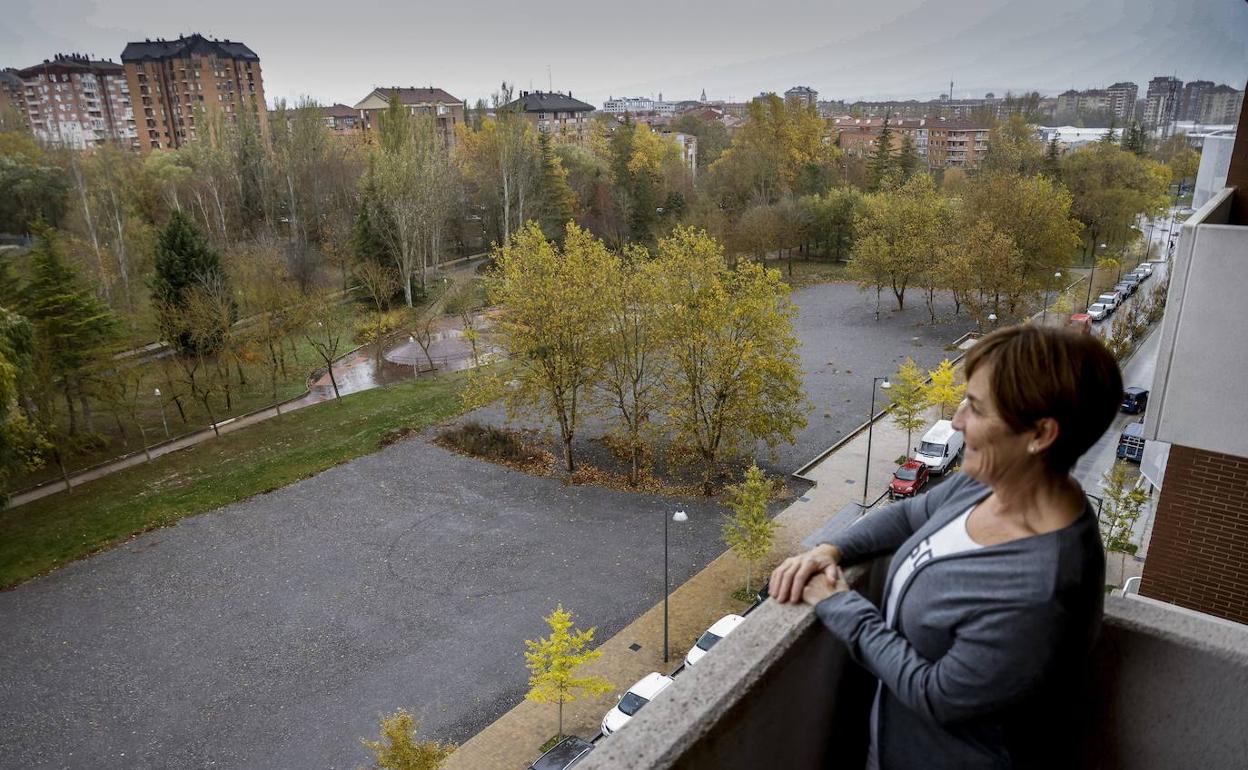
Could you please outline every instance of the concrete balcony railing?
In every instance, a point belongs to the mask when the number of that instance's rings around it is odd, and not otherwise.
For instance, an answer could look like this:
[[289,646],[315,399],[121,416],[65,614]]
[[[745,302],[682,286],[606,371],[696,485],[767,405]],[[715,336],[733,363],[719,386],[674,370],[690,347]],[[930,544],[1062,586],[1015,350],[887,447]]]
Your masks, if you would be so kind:
[[[875,679],[849,659],[845,648],[820,625],[812,610],[767,601],[694,669],[685,671],[667,691],[636,716],[626,728],[599,743],[577,770],[616,768],[863,768]],[[1105,623],[1096,652],[1099,702],[1094,705],[1096,742],[1087,766],[1111,768],[1242,768],[1248,756],[1248,628],[1141,598],[1106,596]],[[885,560],[851,573],[855,588],[877,601],[886,573]]]

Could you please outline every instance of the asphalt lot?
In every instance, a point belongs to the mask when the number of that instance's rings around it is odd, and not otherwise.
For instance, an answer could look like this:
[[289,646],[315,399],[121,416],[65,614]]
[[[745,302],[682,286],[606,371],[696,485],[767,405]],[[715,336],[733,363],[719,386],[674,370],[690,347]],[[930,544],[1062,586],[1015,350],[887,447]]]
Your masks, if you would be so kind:
[[[662,519],[678,506],[690,512],[690,523],[671,527],[671,582],[678,585],[722,551],[720,510],[716,504],[570,486],[465,458],[413,439],[272,493],[180,522],[0,595],[0,768],[340,768],[360,766],[369,757],[357,739],[376,735],[378,715],[404,706],[423,718],[425,735],[462,742],[519,701],[526,688],[522,641],[546,633],[542,618],[560,601],[605,639],[662,597]],[[797,293],[806,382],[813,414],[797,445],[781,451],[778,468],[791,471],[866,418],[872,375],[890,374],[907,354],[929,367],[947,355],[942,346],[967,330],[967,320],[931,327],[917,294],[910,309],[874,321],[871,302],[850,285],[815,286]]]

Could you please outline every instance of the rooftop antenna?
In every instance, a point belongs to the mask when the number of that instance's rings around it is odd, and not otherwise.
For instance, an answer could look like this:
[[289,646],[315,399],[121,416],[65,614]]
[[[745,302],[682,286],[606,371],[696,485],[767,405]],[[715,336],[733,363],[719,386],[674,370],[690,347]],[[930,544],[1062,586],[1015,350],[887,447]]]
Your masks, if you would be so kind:
[[954,82],[951,78],[950,85],[949,96],[949,100],[952,101],[953,99],[954,86]]

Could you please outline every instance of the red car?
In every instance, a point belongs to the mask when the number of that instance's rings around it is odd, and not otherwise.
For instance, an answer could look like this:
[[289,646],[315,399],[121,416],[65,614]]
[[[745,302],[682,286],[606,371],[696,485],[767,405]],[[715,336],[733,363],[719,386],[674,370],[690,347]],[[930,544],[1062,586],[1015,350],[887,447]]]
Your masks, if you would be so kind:
[[928,483],[930,476],[928,467],[923,463],[917,460],[909,460],[896,470],[890,482],[888,490],[889,497],[894,499],[914,496]]

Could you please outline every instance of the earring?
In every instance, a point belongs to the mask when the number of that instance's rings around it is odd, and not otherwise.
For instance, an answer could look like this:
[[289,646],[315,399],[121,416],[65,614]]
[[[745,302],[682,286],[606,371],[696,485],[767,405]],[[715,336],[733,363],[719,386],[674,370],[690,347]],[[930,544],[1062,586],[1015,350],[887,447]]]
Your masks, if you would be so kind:
[[1037,453],[1038,449],[1036,445],[1033,444],[1028,447],[1028,452],[1033,455]]

